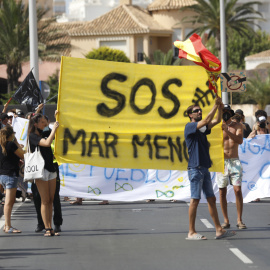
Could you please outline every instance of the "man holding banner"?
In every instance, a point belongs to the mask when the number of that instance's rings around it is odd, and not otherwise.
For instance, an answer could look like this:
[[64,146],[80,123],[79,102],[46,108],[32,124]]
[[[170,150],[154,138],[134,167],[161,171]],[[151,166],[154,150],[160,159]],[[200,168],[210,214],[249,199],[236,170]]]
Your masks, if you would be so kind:
[[[215,103],[213,107],[206,117],[202,120],[202,110],[199,105],[195,104],[188,107],[187,111],[190,121],[185,127],[185,131],[184,133],[189,155],[188,170],[188,174],[190,182],[191,197],[189,211],[189,232],[186,240],[206,240],[206,237],[196,232],[195,225],[196,214],[198,205],[201,198],[201,192],[202,190],[207,200],[210,214],[214,222],[216,230],[216,235],[215,239],[219,239],[227,237],[234,236],[235,232],[226,231],[221,227],[216,206],[216,198],[214,194],[209,169],[211,167],[211,163],[209,151],[209,144],[206,136],[211,133],[211,128],[221,122],[223,104],[220,97],[216,96]],[[217,109],[218,111],[217,116],[213,119]]]

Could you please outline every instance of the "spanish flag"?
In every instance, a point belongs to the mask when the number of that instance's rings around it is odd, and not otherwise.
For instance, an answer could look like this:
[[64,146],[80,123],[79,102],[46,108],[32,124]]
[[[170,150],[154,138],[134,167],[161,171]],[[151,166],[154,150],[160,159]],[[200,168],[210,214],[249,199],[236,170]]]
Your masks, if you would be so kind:
[[179,41],[175,41],[174,44],[175,47],[179,48],[179,58],[184,58],[192,61],[196,64],[201,66],[204,67],[208,75],[209,85],[209,89],[214,90],[215,93],[217,93],[217,82],[219,75],[221,71],[221,63],[219,59],[208,50],[205,48],[201,41],[201,40],[200,36],[194,33],[190,38],[183,42]]

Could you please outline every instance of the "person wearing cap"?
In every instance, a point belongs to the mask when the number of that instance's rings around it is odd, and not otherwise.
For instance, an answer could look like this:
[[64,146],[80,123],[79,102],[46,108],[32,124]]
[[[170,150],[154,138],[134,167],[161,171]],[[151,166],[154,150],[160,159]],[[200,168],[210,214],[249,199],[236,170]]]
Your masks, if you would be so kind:
[[14,116],[14,113],[10,111],[7,113],[8,117],[8,122],[11,126],[12,124],[12,120]]
[[16,115],[19,117],[24,118],[25,117],[23,111],[19,110],[20,109],[16,109]]
[[234,112],[228,104],[225,104],[223,110],[223,116],[222,114],[223,121],[222,126],[223,134],[224,156],[224,173],[217,173],[217,183],[219,188],[220,198],[220,203],[222,211],[224,218],[224,222],[221,226],[225,229],[230,228],[230,225],[227,208],[227,187],[230,183],[233,187],[236,199],[237,219],[237,224],[236,226],[240,229],[247,229],[246,225],[242,222],[243,203],[243,199],[241,187],[242,183],[242,166],[238,154],[238,147],[243,141],[243,129],[242,124],[232,120],[233,115],[234,117]]
[[240,123],[242,124],[243,128],[243,138],[247,138],[251,132],[252,131],[248,123],[245,123],[245,117],[243,111],[241,109],[237,109],[235,112],[235,114],[239,115],[241,118]]
[[254,130],[252,131],[248,137],[249,138],[254,138],[256,135],[269,134],[269,129],[268,131],[267,126],[269,123],[268,124],[267,120],[265,116],[259,116],[257,119],[257,120],[254,126]]
[[[209,212],[215,225],[216,233],[215,239],[219,239],[227,237],[234,236],[236,232],[227,231],[222,228],[218,216],[216,204],[216,198],[214,193],[209,169],[211,166],[211,161],[209,151],[209,143],[206,136],[211,133],[211,128],[221,122],[223,104],[220,97],[217,96],[213,107],[206,117],[202,119],[202,110],[198,104],[193,104],[187,108],[187,113],[190,119],[190,122],[186,124],[184,134],[189,156],[188,167],[188,174],[190,185],[191,196],[189,210],[189,231],[186,240],[206,240],[206,237],[196,232],[195,225],[196,215],[198,206],[201,196],[201,191],[203,191],[208,203]],[[217,111],[217,114],[215,118],[214,117]]]
[[255,112],[256,122],[253,127],[253,130],[248,137],[249,138],[253,138],[257,135],[265,134],[269,134],[269,129],[267,128],[269,123],[267,121],[267,113],[263,110],[258,110]]

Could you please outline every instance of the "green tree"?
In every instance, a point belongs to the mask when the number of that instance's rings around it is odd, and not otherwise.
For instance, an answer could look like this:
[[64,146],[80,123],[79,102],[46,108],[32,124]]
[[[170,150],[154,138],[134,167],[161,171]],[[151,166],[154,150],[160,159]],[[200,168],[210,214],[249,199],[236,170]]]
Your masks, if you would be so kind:
[[253,78],[249,78],[248,80],[247,89],[246,93],[240,96],[241,101],[244,102],[248,100],[249,99],[255,100],[255,102],[259,105],[259,109],[263,109],[264,110],[266,105],[270,103],[270,69],[268,72],[268,77],[264,80],[261,79],[258,73],[255,73],[255,77]]
[[[39,57],[43,60],[60,61],[61,55],[65,55],[70,48],[71,47],[69,39],[68,33],[65,28],[65,25],[57,23],[55,18],[42,19],[42,17],[49,11],[42,8],[37,8],[38,31],[38,51]],[[72,26],[69,27],[72,28]]]
[[[29,59],[29,21],[28,19],[29,15],[28,6],[24,6],[21,0],[0,0],[0,63],[7,65],[7,73],[8,93],[7,100],[18,85],[18,80],[22,73],[22,62]],[[63,51],[70,47],[70,45],[64,37],[68,35],[66,31],[59,29],[54,25],[55,19],[42,20],[42,18],[48,11],[48,9],[38,8],[37,11],[38,31],[39,49],[39,55],[42,60],[48,59],[59,60]]]
[[[244,57],[261,52],[270,49],[270,36],[265,32],[260,31],[262,30],[257,30],[255,35],[249,36],[251,37],[245,36],[240,36],[235,30],[229,37],[227,42],[228,62],[228,69],[230,70],[245,69],[245,64]],[[207,42],[206,46],[211,52],[217,56],[218,52],[214,45],[215,43],[213,36]]]
[[[52,76],[49,76],[49,78],[47,82],[50,87],[50,94],[48,98],[46,99],[48,100],[54,96],[58,94],[59,80],[59,75],[58,77],[59,71],[58,69]],[[48,104],[53,104],[57,103],[57,97],[55,97],[55,98],[48,102]]]
[[153,63],[150,58],[144,53],[144,60],[145,60],[147,64],[164,65],[180,65],[181,61],[182,60],[178,58],[175,60],[173,56],[173,51],[171,48],[166,54],[159,50],[154,51],[153,57],[154,59]]
[[28,8],[22,5],[22,1],[8,0],[3,0],[1,5],[0,14],[0,55],[2,56],[2,60],[7,64],[7,73],[8,93],[10,94],[18,84],[18,80],[22,73],[21,63],[25,57],[29,54],[29,49],[27,52],[27,48],[29,48],[29,41],[28,12]]
[[[184,19],[185,22],[194,24],[199,26],[195,27],[188,35],[188,36],[194,33],[201,35],[204,33],[208,33],[209,39],[212,35],[215,39],[215,47],[220,53],[220,0],[196,0],[197,4],[181,8],[182,11],[189,10],[194,12],[198,14]],[[262,14],[254,9],[253,5],[260,5],[261,3],[257,1],[252,1],[245,3],[239,5],[238,0],[224,0],[225,8],[225,17],[226,33],[227,39],[234,30],[241,36],[245,35],[248,36],[255,33],[252,26],[257,25],[256,21],[263,20]]]
[[107,47],[101,47],[97,49],[94,49],[85,55],[86,58],[89,59],[103,60],[110,61],[121,62],[125,62],[129,63],[130,61],[129,59],[124,52],[120,50],[114,49]]

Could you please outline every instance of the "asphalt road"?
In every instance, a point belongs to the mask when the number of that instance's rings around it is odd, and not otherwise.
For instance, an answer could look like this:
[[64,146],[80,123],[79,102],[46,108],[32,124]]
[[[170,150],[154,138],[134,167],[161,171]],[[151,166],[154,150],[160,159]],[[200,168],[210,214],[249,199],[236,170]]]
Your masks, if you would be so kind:
[[[188,228],[188,204],[181,202],[176,203],[159,201],[151,203],[140,202],[132,203],[122,203],[112,202],[108,205],[100,205],[94,201],[84,201],[82,206],[73,206],[66,202],[62,202],[62,207],[64,222],[62,227],[63,233],[58,237],[44,237],[42,233],[35,233],[36,221],[36,216],[33,203],[16,203],[12,219],[13,226],[24,231],[18,235],[5,234],[2,230],[4,219],[0,218],[0,269],[13,270],[27,269],[42,270],[48,269],[65,270],[81,269],[102,270],[162,270],[166,269],[175,270],[226,270],[230,269],[243,270],[249,269],[268,270],[270,263],[270,200],[265,199],[261,202],[245,204],[243,219],[247,226],[248,230],[236,230],[236,213],[235,204],[229,204],[229,212],[232,228],[238,232],[236,237],[220,240],[214,240],[215,234],[206,204],[201,204],[198,209],[197,220],[197,230],[209,239],[205,241],[189,241],[185,240]],[[221,218],[220,208],[218,204],[219,214]]]

